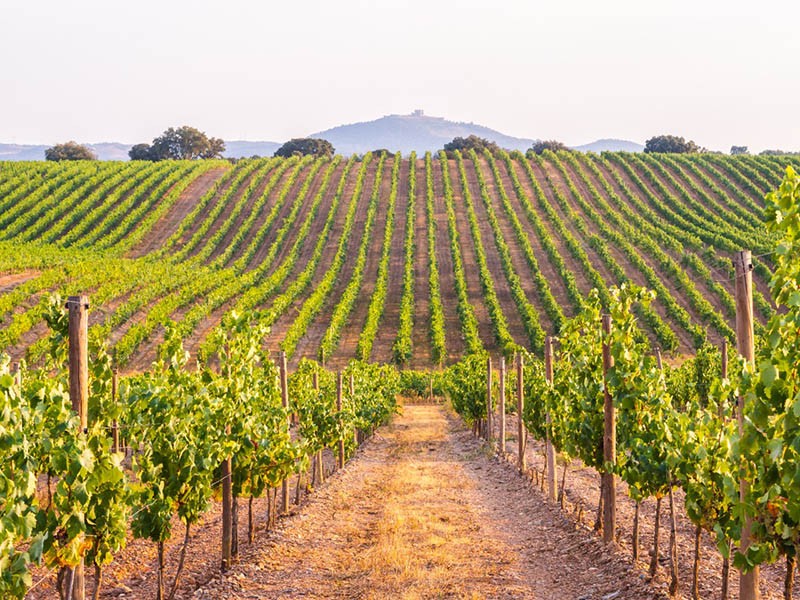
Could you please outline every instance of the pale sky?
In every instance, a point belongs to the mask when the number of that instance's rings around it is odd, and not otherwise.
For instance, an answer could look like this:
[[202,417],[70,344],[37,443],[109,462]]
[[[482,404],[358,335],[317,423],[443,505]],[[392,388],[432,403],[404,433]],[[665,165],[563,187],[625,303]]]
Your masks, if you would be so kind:
[[574,146],[606,136],[642,142],[662,132],[681,135],[707,147],[727,151],[732,144],[800,151],[800,2],[767,0],[573,1],[368,1],[166,0],[5,0],[0,7],[0,142],[35,143],[120,141],[131,143],[149,141],[169,126],[192,125],[218,138],[281,141],[335,126],[423,108],[427,114],[485,125],[513,136],[559,140]]

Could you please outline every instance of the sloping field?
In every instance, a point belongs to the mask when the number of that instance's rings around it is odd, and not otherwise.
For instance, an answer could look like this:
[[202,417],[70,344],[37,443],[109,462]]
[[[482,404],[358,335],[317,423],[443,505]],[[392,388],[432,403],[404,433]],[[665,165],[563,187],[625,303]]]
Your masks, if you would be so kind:
[[557,333],[561,320],[576,313],[590,291],[630,281],[654,289],[656,300],[638,314],[643,334],[670,354],[690,353],[699,342],[731,338],[734,310],[731,255],[740,248],[754,251],[756,317],[760,324],[772,313],[767,287],[771,274],[770,239],[763,226],[763,194],[778,185],[789,158],[664,155],[549,153],[533,159],[504,153],[404,158],[392,155],[326,159],[305,158],[153,163],[0,163],[0,352],[39,361],[46,351],[44,316],[51,293],[91,295],[93,335],[109,340],[126,370],[142,370],[154,359],[168,319],[176,322],[191,353],[201,356],[204,340],[228,311],[258,310],[271,329],[269,349],[285,349],[294,365],[304,356],[322,357],[334,367],[356,357],[425,367],[448,362],[479,348],[507,355],[516,344],[540,352],[545,334]]

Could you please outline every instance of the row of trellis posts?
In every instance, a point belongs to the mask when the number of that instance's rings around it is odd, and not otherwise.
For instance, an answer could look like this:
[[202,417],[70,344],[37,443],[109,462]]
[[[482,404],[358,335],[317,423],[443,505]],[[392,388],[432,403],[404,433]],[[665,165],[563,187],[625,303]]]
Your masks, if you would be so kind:
[[[737,253],[733,259],[735,271],[736,339],[739,354],[752,363],[754,359],[754,344],[751,252],[746,250]],[[505,456],[506,424],[506,393],[505,389],[506,369],[505,359],[501,358],[499,364],[499,375],[498,406],[499,422],[496,429],[494,423],[492,358],[487,358],[487,415],[484,436],[492,447],[499,440],[499,451]],[[607,543],[614,540],[616,528],[616,481],[613,473],[603,473],[601,486],[603,497],[602,529],[603,541]],[[522,354],[517,354],[515,361],[517,380],[516,391],[518,432],[517,467],[522,475],[527,472],[525,452],[527,432],[522,416],[524,408],[523,363]],[[606,387],[604,391],[604,422],[603,451],[605,463],[616,464],[616,416],[613,401]],[[740,572],[739,583],[739,600],[756,600],[760,598],[759,586],[760,570],[756,567],[747,573]],[[550,440],[545,438],[545,474],[550,502],[556,502],[557,497],[555,449]],[[545,341],[544,356],[546,381],[553,384],[553,339],[548,336]],[[743,553],[750,544],[751,532],[751,519],[747,518],[742,528],[740,549]],[[603,364],[604,376],[613,366],[613,361],[608,344],[603,344]],[[744,399],[739,395],[737,413],[740,434],[743,426]],[[606,337],[611,331],[612,324],[610,315],[602,315],[602,326]],[[748,484],[746,480],[740,479],[740,497],[744,497]],[[723,357],[723,378],[727,373],[727,352],[724,346]],[[657,349],[657,361],[661,368],[661,356]],[[550,415],[545,416],[549,423]]]
[[[67,302],[69,329],[69,384],[72,407],[79,417],[80,431],[88,431],[88,396],[89,392],[88,369],[88,321],[89,299],[87,295],[69,296]],[[233,530],[233,504],[231,474],[232,462],[228,457],[221,466],[222,516],[222,571],[229,569],[236,555],[236,534]],[[84,565],[81,561],[68,579],[69,588],[63,595],[72,600],[84,600],[86,596]],[[280,352],[279,369],[282,405],[285,409],[289,407],[287,359],[285,352]],[[282,507],[284,514],[288,513],[290,503],[289,482],[286,478],[281,485]],[[337,371],[337,410],[341,412],[343,404],[343,374]],[[345,464],[345,439],[338,440],[336,464],[340,470]],[[112,425],[112,449],[115,453],[121,449],[118,427],[116,421]],[[325,479],[321,450],[315,458],[316,467],[319,480]],[[116,399],[118,375],[115,364],[112,382],[112,395]],[[354,378],[351,373],[349,385],[351,397],[355,392]],[[318,375],[314,372],[314,387],[318,388]],[[354,432],[357,443],[361,441],[358,432]],[[289,415],[289,423],[291,427],[293,417]],[[295,500],[299,502],[299,492]]]
[[[67,303],[69,315],[69,370],[70,396],[73,408],[79,417],[81,431],[87,430],[89,384],[88,379],[88,295],[69,296]],[[746,250],[737,253],[733,260],[735,271],[736,333],[738,351],[747,361],[754,361],[754,351],[751,252]],[[222,465],[222,499],[223,507],[222,564],[224,570],[231,565],[232,514],[232,501],[229,458]],[[613,541],[616,527],[616,495],[614,475],[609,473],[603,475],[603,538],[605,542]],[[604,401],[604,461],[614,463],[616,451],[616,431],[615,410],[611,397],[606,389]],[[518,467],[521,473],[526,471],[525,457],[526,431],[522,417],[524,405],[522,357],[517,356]],[[740,600],[755,600],[759,598],[759,571],[757,567],[747,573],[740,573]],[[546,440],[546,470],[550,500],[556,500],[555,452],[550,440]],[[500,439],[505,446],[505,363],[501,359],[500,368],[499,412],[501,416],[499,427]],[[83,564],[76,568],[71,582],[73,600],[82,600],[86,597]],[[489,364],[486,435],[493,443],[494,426],[491,388],[492,372],[490,359]],[[283,406],[289,407],[286,358],[282,352],[280,359],[280,381]],[[553,372],[552,340],[548,339],[545,346],[545,368],[547,381],[552,382]],[[750,523],[748,519],[742,530],[740,550],[745,550],[750,544]],[[288,480],[281,483],[284,512],[288,509],[289,502]],[[609,348],[604,346],[603,351],[604,370],[611,369],[612,363]],[[337,382],[337,404],[340,411],[342,400],[342,375],[339,371]],[[344,440],[338,444],[338,466],[342,468],[344,461]],[[739,397],[737,415],[741,431],[743,419],[743,398]],[[609,315],[603,316],[603,327],[606,333],[610,332],[611,320]],[[119,449],[118,429],[113,426],[114,448]],[[744,496],[747,484],[746,480],[740,480],[740,494]]]

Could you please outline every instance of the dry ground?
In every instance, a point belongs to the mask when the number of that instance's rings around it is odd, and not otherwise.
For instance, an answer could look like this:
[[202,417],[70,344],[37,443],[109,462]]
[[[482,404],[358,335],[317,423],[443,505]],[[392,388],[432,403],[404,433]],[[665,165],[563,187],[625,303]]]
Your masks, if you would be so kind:
[[225,576],[216,578],[195,592],[194,599],[238,598],[528,598],[545,599],[658,598],[639,574],[631,570],[618,552],[604,548],[594,535],[575,528],[571,520],[549,505],[505,462],[489,456],[481,443],[441,406],[407,405],[392,425],[379,431],[365,449],[296,515],[286,519],[270,537],[244,551],[240,564]]

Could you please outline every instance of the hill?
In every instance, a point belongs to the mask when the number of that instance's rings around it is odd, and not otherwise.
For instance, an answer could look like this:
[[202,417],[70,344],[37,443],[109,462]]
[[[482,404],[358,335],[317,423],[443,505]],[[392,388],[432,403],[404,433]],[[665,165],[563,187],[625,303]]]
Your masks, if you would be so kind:
[[274,153],[282,144],[277,142],[263,141],[225,141],[226,150],[222,153],[225,158],[248,158],[253,156],[266,157],[272,157]]
[[[271,157],[281,144],[276,142],[262,141],[228,141],[226,145],[226,150],[222,155],[227,158],[247,158],[254,156]],[[0,160],[19,161],[35,161],[44,160],[44,154],[49,145],[0,144]],[[100,160],[125,161],[129,159],[128,153],[132,145],[114,142],[85,144],[93,150]]]
[[[514,137],[475,123],[456,122],[440,117],[426,116],[420,109],[408,115],[388,115],[372,121],[343,125],[311,134],[306,137],[322,138],[332,142],[337,153],[347,156],[384,148],[392,152],[399,151],[406,155],[413,151],[421,154],[427,151],[437,151],[456,137],[466,137],[473,135],[491,140],[504,149],[526,151],[536,140]],[[235,140],[226,142],[225,158],[249,158],[254,156],[267,157],[272,156],[282,143],[270,141],[257,141]],[[47,145],[0,144],[0,160],[43,160]],[[641,152],[644,146],[634,142],[615,139],[603,139],[573,148],[577,150],[597,152],[606,151]],[[86,144],[94,150],[100,160],[127,160],[131,144],[108,142]]]
[[388,115],[372,121],[343,125],[309,135],[309,137],[326,139],[333,144],[337,152],[345,155],[362,154],[368,151],[382,148],[407,154],[414,150],[419,153],[438,150],[456,137],[466,137],[474,135],[494,141],[502,148],[524,151],[532,146],[534,140],[514,137],[475,123],[454,122],[441,117],[426,116],[419,110],[409,115]]
[[0,160],[19,161],[31,161],[44,160],[44,152],[48,146],[42,145],[1,144],[0,145]]
[[610,151],[614,152],[618,151],[629,152],[642,152],[644,149],[644,145],[627,140],[613,139],[600,139],[593,142],[577,146],[571,148],[584,152],[597,152]]

